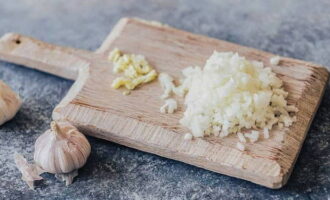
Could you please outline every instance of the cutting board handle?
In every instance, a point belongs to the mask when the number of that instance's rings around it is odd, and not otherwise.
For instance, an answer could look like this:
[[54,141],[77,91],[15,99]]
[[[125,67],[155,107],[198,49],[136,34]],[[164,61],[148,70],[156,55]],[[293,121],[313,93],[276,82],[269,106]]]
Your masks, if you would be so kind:
[[14,33],[8,33],[0,38],[0,59],[4,61],[11,62],[17,64],[23,65],[27,67],[35,69],[55,75],[68,79],[74,80],[77,78],[78,74],[80,68],[88,66],[89,64],[86,60],[78,56],[80,54],[76,53],[81,50],[53,45],[30,37]]

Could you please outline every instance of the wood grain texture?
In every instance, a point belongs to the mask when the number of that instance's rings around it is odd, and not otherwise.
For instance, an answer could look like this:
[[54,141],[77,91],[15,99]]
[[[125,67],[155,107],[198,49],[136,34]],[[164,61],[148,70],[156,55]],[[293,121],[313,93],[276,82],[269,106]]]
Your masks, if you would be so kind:
[[78,56],[85,53],[88,53],[82,50],[58,46],[39,41],[30,37],[23,36],[19,34],[13,33],[9,33],[0,38],[0,59],[15,63],[16,64],[21,64],[29,67],[35,69],[62,77],[64,78],[73,80],[77,78],[78,72],[80,68],[90,64]]
[[[284,82],[285,89],[289,92],[288,102],[298,107],[297,122],[287,130],[272,130],[270,139],[260,141],[254,144],[247,144],[247,151],[243,152],[236,149],[237,138],[233,136],[221,139],[216,137],[198,138],[191,141],[184,141],[183,134],[189,131],[181,126],[178,121],[182,116],[184,109],[182,105],[183,99],[178,98],[179,110],[174,114],[160,114],[159,109],[163,102],[160,98],[162,91],[158,82],[154,81],[135,90],[128,96],[122,95],[122,91],[114,90],[110,87],[112,81],[116,76],[112,74],[112,65],[106,58],[108,54],[115,46],[127,53],[132,53],[145,55],[148,61],[160,72],[166,72],[177,78],[181,77],[180,72],[183,68],[193,65],[203,66],[205,61],[214,51],[234,51],[251,60],[258,60],[269,66],[269,58],[275,55],[261,51],[163,26],[157,26],[134,19],[126,19],[121,20],[95,54],[90,52],[68,48],[44,45],[38,42],[39,46],[33,55],[25,55],[23,51],[8,51],[2,51],[0,42],[0,58],[6,60],[25,65],[55,74],[69,78],[76,78],[75,74],[79,71],[79,76],[67,95],[54,110],[53,119],[66,119],[70,121],[86,134],[118,143],[130,147],[187,163],[220,173],[244,179],[271,188],[278,188],[284,185],[290,175],[315,113],[321,100],[328,77],[328,73],[326,69],[317,65],[289,58],[283,58],[278,66],[270,66]],[[61,59],[52,56],[51,49],[66,59]],[[38,41],[29,38],[32,44]],[[48,57],[46,61],[39,57]]]

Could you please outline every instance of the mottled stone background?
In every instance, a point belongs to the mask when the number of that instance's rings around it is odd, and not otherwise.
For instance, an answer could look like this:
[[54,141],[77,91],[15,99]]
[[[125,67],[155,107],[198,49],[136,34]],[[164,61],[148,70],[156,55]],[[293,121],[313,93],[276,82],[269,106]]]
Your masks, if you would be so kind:
[[[67,187],[50,175],[43,175],[46,179],[39,184],[35,191],[29,190],[26,184],[20,180],[20,174],[13,162],[13,152],[21,152],[31,160],[33,152],[33,144],[38,135],[48,128],[53,107],[63,98],[73,82],[4,62],[0,62],[0,78],[18,91],[24,100],[23,106],[15,118],[0,128],[0,199],[207,199],[330,199],[330,151],[329,147],[330,115],[330,89],[326,90],[325,96],[310,130],[290,180],[286,186],[278,190],[271,190],[245,181],[214,173],[185,164],[138,151],[106,141],[89,138],[92,145],[92,153],[86,166],[80,170],[80,175],[72,185]],[[151,20],[157,20],[178,28],[201,34],[272,52],[277,54],[314,62],[330,67],[330,0],[249,0],[212,0],[208,1],[190,0],[167,0],[107,0],[55,0],[51,1],[25,0],[0,0],[0,35],[9,32],[16,32],[28,35],[53,43],[91,50],[96,50],[116,22],[122,17],[135,16]]]

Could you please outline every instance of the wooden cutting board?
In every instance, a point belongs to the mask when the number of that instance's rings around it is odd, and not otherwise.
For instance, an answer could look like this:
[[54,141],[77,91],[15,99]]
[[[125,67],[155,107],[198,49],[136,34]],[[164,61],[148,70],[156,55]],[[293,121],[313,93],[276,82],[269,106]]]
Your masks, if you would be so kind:
[[165,103],[159,98],[163,91],[157,81],[145,85],[134,91],[128,96],[122,95],[122,91],[114,90],[110,87],[112,80],[116,77],[112,72],[112,63],[107,60],[108,53],[116,46],[124,52],[145,55],[148,61],[160,72],[166,72],[177,78],[181,77],[180,71],[187,66],[203,66],[206,60],[214,50],[221,51],[234,51],[249,59],[261,61],[267,66],[273,54],[203,36],[197,35],[165,26],[151,24],[135,19],[124,18],[119,21],[101,47],[94,53],[82,50],[57,46],[45,43],[29,37],[11,33],[2,37],[0,41],[0,59],[43,71],[66,78],[76,80],[71,89],[58,106],[53,110],[53,116],[55,120],[64,118],[70,121],[85,134],[111,141],[130,147],[187,163],[213,171],[247,180],[271,188],[279,188],[284,185],[289,177],[324,91],[328,78],[328,73],[326,69],[315,64],[284,57],[278,66],[270,66],[284,82],[285,88],[289,93],[288,102],[298,107],[297,122],[287,130],[271,130],[271,139],[258,141],[254,144],[247,144],[247,151],[243,152],[236,149],[237,138],[233,136],[222,139],[214,137],[198,138],[191,141],[183,140],[183,134],[189,131],[178,123],[183,113],[182,99],[178,99],[180,106],[178,111],[174,114],[161,114],[158,109]]

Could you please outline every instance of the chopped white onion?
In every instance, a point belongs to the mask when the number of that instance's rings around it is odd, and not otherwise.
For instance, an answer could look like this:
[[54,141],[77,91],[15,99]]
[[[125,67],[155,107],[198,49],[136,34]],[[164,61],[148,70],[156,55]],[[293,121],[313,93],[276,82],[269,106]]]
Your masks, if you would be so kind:
[[173,82],[174,79],[169,75],[166,73],[160,73],[158,79],[164,91],[163,95],[160,97],[163,99],[165,99],[169,97],[175,87],[174,83]]
[[177,108],[177,102],[173,99],[167,99],[166,101],[165,99],[165,104],[160,108],[160,112],[163,113],[174,113]]
[[246,140],[243,133],[239,132],[238,131],[237,135],[240,142],[245,143],[246,143]]
[[243,144],[239,142],[238,141],[236,145],[237,149],[239,149],[241,151],[245,151],[245,147],[244,144]]
[[259,136],[259,131],[257,131],[253,130],[253,131],[250,132],[252,133],[247,133],[246,132],[245,137],[249,138],[252,143],[256,142],[257,140],[258,142]]
[[277,66],[279,63],[281,58],[278,56],[273,56],[275,57],[270,58],[270,64],[273,65]]
[[263,132],[264,134],[264,138],[267,139],[270,137],[269,134],[269,130],[266,128],[265,127]]
[[[225,137],[232,133],[236,133],[244,129],[262,129],[266,128],[270,130],[274,125],[285,126],[290,126],[293,122],[293,118],[288,114],[297,110],[293,105],[289,107],[286,100],[288,93],[282,89],[283,83],[270,68],[263,67],[263,63],[255,61],[250,61],[240,56],[236,53],[228,52],[214,52],[212,56],[208,59],[204,68],[196,67],[188,67],[182,71],[185,78],[178,88],[173,87],[172,91],[179,94],[183,94],[187,92],[184,103],[186,107],[183,118],[179,122],[191,130],[193,137],[202,137],[209,134],[215,134],[219,133],[219,137]],[[260,137],[254,131],[250,136],[250,141],[256,141]]]
[[192,140],[193,137],[191,133],[186,133],[184,136],[184,140]]

